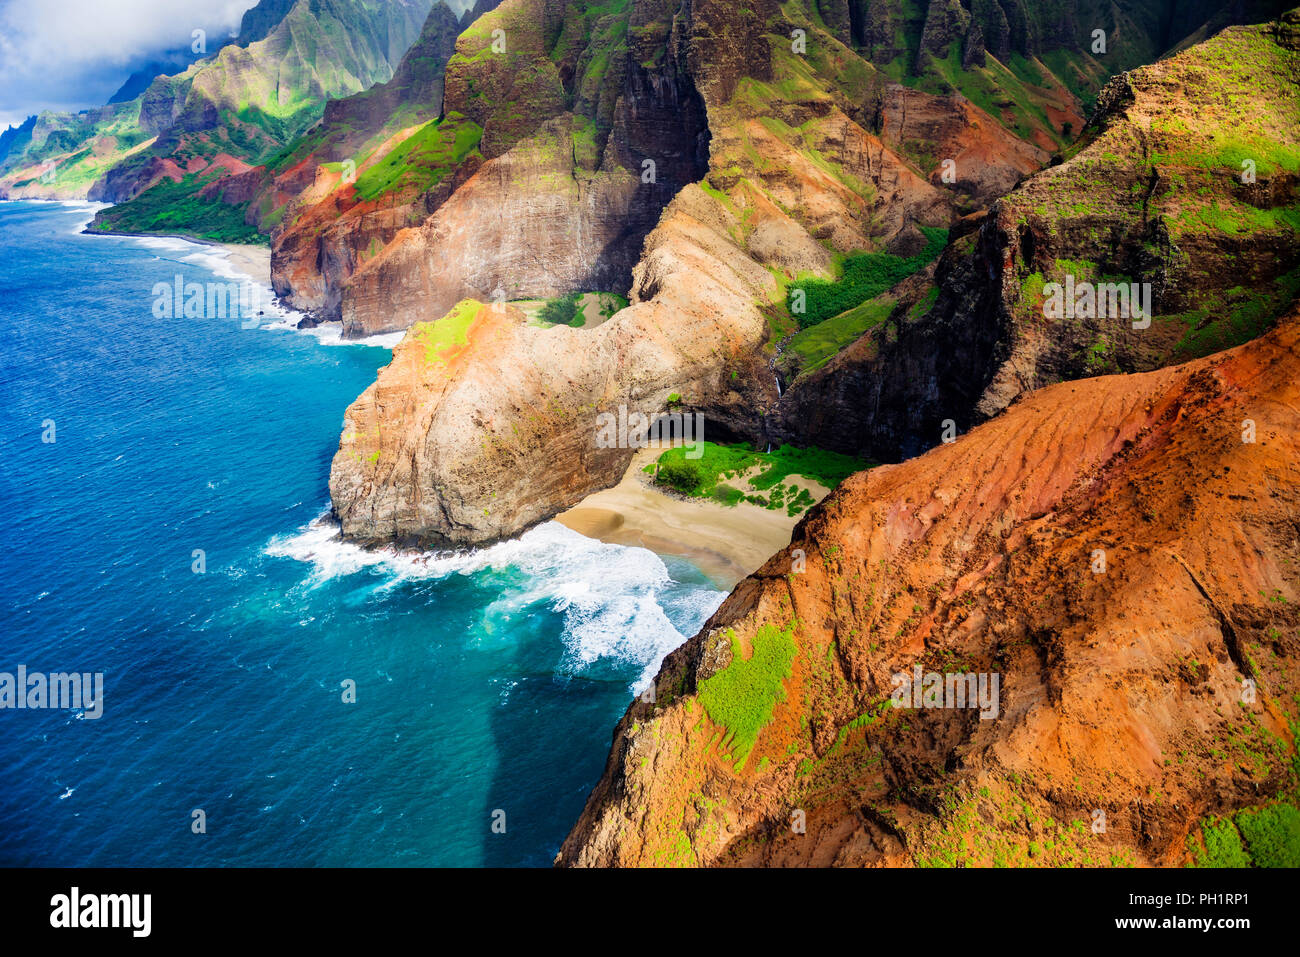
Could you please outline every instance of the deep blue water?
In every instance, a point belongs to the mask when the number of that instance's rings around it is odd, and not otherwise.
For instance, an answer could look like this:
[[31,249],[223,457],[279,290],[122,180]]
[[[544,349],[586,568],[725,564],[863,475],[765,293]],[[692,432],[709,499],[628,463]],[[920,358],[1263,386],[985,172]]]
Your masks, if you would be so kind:
[[[55,204],[0,202],[0,672],[104,672],[103,717],[56,710],[0,710],[0,865],[548,865],[603,767],[612,729],[639,681],[716,608],[723,596],[692,565],[645,551],[596,543],[551,523],[491,549],[439,557],[371,554],[341,543],[326,519],[328,471],[346,407],[390,358],[384,347],[329,344],[287,329],[243,329],[238,319],[154,318],[154,283],[213,280],[225,268],[211,250],[180,242],[80,235],[88,210]],[[206,813],[207,834],[191,833],[195,808]],[[357,703],[342,702],[345,679],[356,681]],[[206,554],[206,574],[191,570],[196,548]],[[497,808],[505,812],[505,834],[490,829]],[[55,442],[41,439],[52,419]]]

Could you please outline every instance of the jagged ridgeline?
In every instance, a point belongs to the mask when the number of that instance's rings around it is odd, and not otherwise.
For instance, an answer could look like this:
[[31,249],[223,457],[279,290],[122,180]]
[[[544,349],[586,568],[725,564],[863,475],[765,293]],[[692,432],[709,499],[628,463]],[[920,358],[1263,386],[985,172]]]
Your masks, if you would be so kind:
[[[1178,866],[1297,866],[1300,862],[1300,706],[1296,539],[1300,313],[1292,312],[1270,333],[1232,351],[1160,371],[1048,386],[956,442],[891,468],[862,472],[848,479],[795,529],[792,544],[737,588],[701,632],[666,658],[651,693],[634,700],[616,730],[605,772],[557,859],[577,866]],[[1242,441],[1244,418],[1258,426],[1257,441]]]
[[[822,212],[813,236],[833,254],[890,243],[892,252],[915,256],[927,243],[922,228],[946,226],[948,209],[901,213],[899,194],[917,191],[917,179],[945,187],[936,207],[977,208],[1040,167],[1084,125],[1084,107],[1075,92],[1092,99],[1110,72],[1153,58],[1169,25],[1141,7],[1066,5],[1003,29],[990,7],[934,4],[925,11],[882,6],[871,15],[892,23],[897,51],[861,28],[866,8],[858,3],[764,2],[723,12],[712,3],[695,10],[674,2],[509,2],[472,22],[448,62],[440,117],[419,126],[390,123],[360,149],[327,120],[272,170],[287,169],[273,196],[300,194],[291,211],[263,198],[262,227],[275,226],[277,291],[320,319],[342,319],[349,336],[399,329],[466,298],[549,296],[598,289],[626,293],[642,241],[677,190],[708,172],[707,185],[727,194],[744,178],[803,218],[814,212],[777,179],[796,182],[818,163],[851,195]],[[834,158],[843,145],[817,114],[832,106],[857,128],[880,136],[890,150],[879,162],[898,168],[896,193],[879,203],[875,185]],[[487,229],[476,243],[502,249],[496,270],[464,258],[476,248],[446,241],[469,205],[502,204],[496,214],[515,236]],[[508,208],[519,203],[488,185],[505,162],[476,177],[480,163],[509,155],[517,171],[547,169],[513,185],[546,197],[523,221]],[[404,301],[398,278],[430,294],[414,304]],[[387,248],[403,227],[422,225],[424,234]],[[980,17],[989,21],[993,47],[1011,67],[985,48]],[[944,177],[944,159],[954,163],[955,175]],[[642,178],[633,194],[626,173]],[[521,236],[531,228],[545,246]]]
[[303,0],[293,3],[265,0],[245,16],[241,39],[220,47],[214,38],[209,55],[178,75],[157,77],[143,93],[129,101],[72,116],[41,113],[25,141],[10,144],[0,176],[0,189],[8,196],[87,197],[123,204],[99,219],[96,227],[141,231],[180,231],[231,239],[256,239],[255,219],[247,215],[247,203],[261,176],[260,165],[320,119],[327,99],[357,93],[391,77],[399,59],[417,37],[430,8],[430,0]]
[[329,162],[288,168],[315,180],[280,217],[273,244],[276,289],[295,306],[323,319],[342,319],[348,335],[396,330],[441,314],[465,297],[517,299],[589,291],[626,292],[643,240],[672,196],[707,169],[708,140],[704,106],[677,57],[666,57],[673,21],[666,5],[615,0],[602,3],[510,2],[476,17],[458,38],[440,81],[440,110],[429,120],[388,126],[360,150],[339,136],[331,114],[304,142]]
[[[634,702],[617,728],[606,771],[556,860],[569,865],[1296,865],[1300,860],[1296,533],[1297,205],[1300,176],[1300,11],[1268,24],[1235,27],[1108,83],[1081,143],[981,214],[960,219],[932,280],[918,274],[892,289],[881,322],[821,367],[800,375],[781,400],[786,440],[927,454],[852,476],[796,528],[791,545],[738,587],[702,631],[666,659],[651,694]],[[1104,286],[1121,287],[1151,285],[1119,311],[1097,309]],[[941,444],[942,416],[980,425]]]
[[[44,114],[0,137],[0,195],[106,199],[124,206],[100,218],[99,228],[186,231],[218,238],[253,239],[278,229],[287,206],[322,175],[345,172],[390,147],[386,139],[428,119],[457,112],[442,102],[441,80],[454,37],[497,5],[481,0],[458,18],[442,4],[421,0],[264,0],[246,13],[236,41],[211,40],[213,53],[178,76],[158,77],[138,96],[78,115]],[[787,21],[820,32],[856,54],[851,62],[821,63],[845,73],[834,81],[874,128],[896,121],[899,152],[928,176],[944,153],[933,114],[886,108],[882,82],[933,93],[959,93],[1039,149],[1053,150],[1077,131],[1083,109],[1110,73],[1147,61],[1189,33],[1226,17],[1212,4],[1123,3],[895,2],[888,0],[805,0],[740,8],[723,30],[756,38]],[[612,122],[613,88],[624,71],[629,48],[648,66],[664,57],[677,6],[609,0],[602,4],[554,2],[522,9],[491,27],[536,34],[558,77],[507,51],[494,76],[520,67],[510,80],[467,91],[481,109],[449,119],[451,128],[427,131],[357,190],[363,202],[439,186],[481,146],[490,158],[539,117],[546,120],[556,80],[572,113],[591,121],[597,146]],[[297,140],[334,102],[378,83],[384,88],[326,116],[322,127]],[[493,109],[517,109],[517,123],[499,114],[481,144],[474,142],[484,103]],[[978,186],[974,172],[962,184],[976,203],[988,196]],[[1250,17],[1269,3],[1234,4],[1233,15]],[[1002,165],[994,162],[996,185],[1002,191],[1009,186]],[[369,247],[387,240],[391,230],[365,236]],[[436,197],[411,214],[428,213],[441,202]],[[330,289],[327,312],[337,312],[337,291]],[[415,41],[404,75],[399,60]],[[535,47],[526,37],[519,52]]]
[[829,361],[796,380],[783,397],[779,435],[889,461],[938,443],[946,421],[960,430],[1003,410],[1021,394],[1050,383],[1096,375],[1144,371],[1222,350],[1262,335],[1300,294],[1300,52],[1294,11],[1276,23],[1233,28],[1167,59],[1117,78],[1104,89],[1089,128],[1063,159],[993,205],[986,218],[963,221],[938,266],[935,281],[904,287],[879,302],[875,327]]

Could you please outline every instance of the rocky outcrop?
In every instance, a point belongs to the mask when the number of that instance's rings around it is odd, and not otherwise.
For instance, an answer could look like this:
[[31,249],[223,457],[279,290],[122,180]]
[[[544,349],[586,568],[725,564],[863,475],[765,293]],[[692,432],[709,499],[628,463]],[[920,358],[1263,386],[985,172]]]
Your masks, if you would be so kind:
[[[933,185],[956,193],[958,206],[965,211],[983,207],[1011,191],[1021,180],[1048,165],[1050,154],[1041,147],[1015,136],[995,119],[961,96],[937,97],[893,83],[884,90],[878,121],[880,138],[896,152],[910,159]],[[1077,129],[1082,129],[1084,121],[1075,103],[1062,99],[1060,107],[1061,115]]]
[[683,188],[646,244],[646,256],[635,269],[631,306],[594,329],[534,327],[514,307],[466,301],[444,316],[411,327],[378,379],[347,411],[343,436],[331,469],[329,493],[346,536],[365,543],[397,542],[438,548],[508,537],[614,482],[626,469],[632,449],[602,447],[597,417],[625,412],[655,415],[674,391],[703,414],[718,439],[751,421],[751,409],[767,399],[758,351],[766,334],[766,322],[754,304],[774,292],[774,280],[730,239],[738,223],[699,187]]
[[[1042,286],[1069,256],[1091,256],[1096,279],[1110,276],[1115,254],[1148,255],[1161,220],[1187,208],[1184,194],[1150,194],[1144,185],[1158,150],[1187,147],[1185,115],[1205,113],[1205,103],[1188,101],[1153,125],[1144,118],[1165,95],[1153,89],[1184,61],[1132,75],[1115,86],[1152,84],[1133,110],[1109,91],[1086,149],[1012,194],[985,219],[958,220],[963,204],[1008,185],[1045,155],[996,131],[997,121],[961,99],[892,89],[830,33],[771,1],[740,10],[719,3],[642,0],[627,10],[628,49],[599,71],[591,64],[624,29],[605,14],[579,21],[576,9],[561,18],[541,0],[510,0],[463,35],[448,69],[447,97],[483,130],[485,161],[418,227],[401,231],[343,284],[340,311],[349,336],[396,330],[441,316],[463,299],[512,300],[600,288],[626,289],[642,236],[690,178],[705,178],[676,211],[709,224],[707,240],[662,230],[644,255],[698,262],[699,274],[676,273],[688,285],[705,275],[754,273],[772,280],[725,285],[756,297],[731,296],[709,375],[699,370],[694,351],[663,350],[650,372],[607,353],[605,338],[656,315],[661,328],[676,329],[678,313],[646,310],[679,292],[631,279],[632,319],[617,318],[562,362],[540,346],[542,332],[511,335],[481,357],[471,349],[463,360],[501,369],[556,366],[571,386],[525,376],[475,395],[475,420],[517,434],[538,435],[532,409],[643,402],[652,417],[666,410],[654,402],[672,392],[690,396],[690,409],[709,412],[727,437],[812,444],[886,459],[911,454],[1004,408],[1021,391],[1079,375],[1157,367],[1186,355],[1166,333],[1116,330],[1114,320],[1060,325],[1054,336],[1041,336]],[[549,459],[531,487],[521,483],[525,444],[502,466],[487,446],[436,455],[411,471],[385,469],[369,446],[349,456],[343,443],[330,486],[346,532],[366,541],[478,542],[513,534],[620,477],[621,458],[575,453]],[[937,299],[920,280],[884,326],[778,396],[764,340],[789,321],[780,282],[830,272],[837,253],[884,249],[910,254],[923,238],[917,228],[955,225],[956,243],[936,269]],[[427,389],[404,400],[427,414],[383,425],[395,448],[428,448],[434,430],[455,430],[447,416],[469,415],[469,393]],[[912,133],[960,151],[966,168],[995,165],[997,172],[973,175],[956,191],[926,180],[899,151]],[[555,446],[573,450],[594,440],[594,424],[571,416],[544,422]],[[475,105],[470,93],[481,88],[516,97],[527,72],[537,78],[529,112],[501,114],[494,95]],[[945,111],[988,125],[980,139],[963,138]],[[490,40],[501,29],[516,68],[504,71]],[[638,174],[645,160],[658,163],[657,194]],[[1186,268],[1175,247],[1156,245],[1171,271]],[[549,43],[527,33],[522,23],[557,26]],[[1264,263],[1258,236],[1231,246]],[[1269,93],[1270,115],[1282,116],[1291,92]],[[1284,157],[1294,129],[1278,125],[1273,134]],[[1231,33],[1225,43],[1256,41],[1261,29]],[[769,331],[750,336],[753,315],[765,317]],[[562,93],[575,104],[548,120]],[[1268,53],[1280,78],[1290,62]],[[1259,235],[1281,236],[1286,217]],[[1168,309],[1167,282],[1156,300]]]
[[[354,408],[331,474],[331,497],[346,534],[366,542],[474,543],[509,536],[618,481],[629,453],[596,454],[596,415],[621,406],[656,417],[674,392],[717,439],[759,439],[764,411],[776,402],[776,383],[762,349],[770,331],[768,310],[783,294],[775,274],[828,271],[833,251],[882,247],[916,223],[945,225],[952,215],[947,194],[933,187],[838,107],[845,91],[803,90],[787,98],[755,96],[773,66],[752,41],[775,6],[747,20],[714,3],[681,7],[656,0],[631,7],[620,96],[591,95],[590,103],[611,104],[609,134],[592,149],[582,114],[563,113],[485,163],[418,229],[405,230],[347,281],[341,305],[345,329],[354,336],[436,319],[463,299],[508,300],[630,283],[631,307],[593,331],[518,329],[464,353],[464,385],[443,390],[408,376],[393,380],[392,390],[414,389],[401,405],[422,410],[421,416],[386,416],[381,403],[363,397]],[[490,423],[495,441],[462,444],[456,454],[438,444],[470,423]],[[422,452],[392,459],[371,441]],[[509,370],[546,369],[544,376],[509,374]],[[495,120],[485,111],[475,115],[486,131]],[[537,443],[566,454],[536,456]],[[575,71],[574,89],[589,88]],[[704,186],[686,185],[708,172]]]
[[467,296],[485,300],[543,298],[574,290],[624,290],[645,234],[659,214],[659,207],[646,202],[639,178],[623,168],[611,172],[575,170],[572,149],[576,119],[568,115],[554,120],[525,144],[484,165],[420,227],[399,233],[394,241],[360,268],[344,289],[341,315],[346,335],[357,336],[403,330],[423,316],[439,315]]
[[280,23],[293,7],[296,0],[261,0],[243,13],[236,42],[241,46],[246,46],[253,42],[263,39]]
[[[1300,142],[1293,117],[1300,114],[1300,57],[1275,43],[1273,26],[1235,28],[1170,60],[1120,76],[1104,90],[1084,141],[1073,157],[1038,174],[993,206],[976,233],[967,225],[939,263],[933,300],[900,300],[889,321],[786,392],[774,424],[773,438],[802,441],[889,461],[916,453],[939,441],[945,429],[963,429],[999,412],[1025,392],[1055,382],[1105,373],[1143,371],[1231,346],[1261,333],[1300,291],[1300,184],[1292,158]],[[1236,116],[1248,101],[1257,132],[1247,157],[1236,143]],[[1136,316],[1125,300],[1148,295],[1152,315]]]
[[[1031,394],[991,422],[916,459],[852,476],[798,525],[790,546],[737,588],[701,632],[665,660],[650,692],[637,698],[617,727],[606,770],[556,860],[563,865],[1177,865],[1198,819],[1292,795],[1298,782],[1294,734],[1300,678],[1300,548],[1294,516],[1300,503],[1300,313],[1293,312],[1264,338],[1213,357],[1154,372],[1059,384]],[[971,675],[987,692],[982,704],[910,693],[915,668],[948,686]]]
[[[950,194],[957,210],[968,212],[1003,194],[1083,127],[1082,107],[1071,91],[1097,83],[1106,70],[1092,60],[1070,68],[1063,81],[1038,60],[1021,73],[1041,73],[1041,86],[1002,70],[995,80],[969,72],[982,67],[986,23],[1006,34],[1003,54],[1076,48],[1073,38],[1021,25],[1013,52],[1005,16],[997,5],[931,4],[914,24],[887,2],[878,11],[857,0],[779,4],[768,0],[739,11],[709,1],[684,7],[676,0],[642,0],[617,8],[532,0],[499,7],[486,0],[464,15],[460,52],[448,62],[445,113],[465,116],[483,130],[476,152],[425,195],[398,187],[372,206],[339,187],[323,191],[325,208],[304,215],[305,205],[323,201],[316,164],[294,162],[277,176],[270,203],[261,203],[263,223],[299,190],[306,190],[276,230],[275,284],[285,300],[324,319],[341,319],[352,276],[405,226],[415,227],[436,214],[450,195],[444,184],[467,182],[481,159],[494,160],[567,111],[593,122],[598,151],[612,132],[621,150],[629,132],[642,131],[644,143],[622,165],[639,176],[647,158],[661,165],[645,216],[618,241],[624,248],[610,252],[588,247],[585,258],[620,262],[624,289],[637,243],[681,184],[700,178],[704,158],[691,155],[680,128],[696,129],[701,151],[708,137],[745,133],[718,112],[744,88],[753,103],[745,117],[772,130],[768,102],[806,123],[830,103],[839,113],[821,118],[824,141],[840,118],[843,136],[865,130],[903,167]],[[873,30],[925,55],[925,89],[893,83],[858,57]],[[881,204],[887,227],[844,231],[834,246],[890,244],[907,220],[889,198]],[[349,334],[399,326],[399,318],[374,323],[362,316],[349,320]],[[1115,22],[1150,46],[1153,25],[1129,22],[1121,10]],[[389,278],[361,276],[360,309]],[[1112,67],[1142,61],[1131,44],[1106,61]],[[955,75],[942,59],[955,43],[962,46],[963,68]],[[520,288],[571,291],[515,272]],[[709,131],[698,115],[700,97],[710,105]],[[665,143],[682,160],[665,171]],[[743,169],[757,154],[730,151]],[[802,31],[803,52],[795,54],[790,38]],[[453,301],[465,290],[448,288],[439,301]],[[781,77],[789,84],[779,94],[766,86]],[[715,142],[714,172],[726,170]],[[798,125],[776,135],[800,151],[789,135]],[[813,83],[789,82],[807,71]],[[804,150],[804,165],[821,161]],[[620,110],[636,120],[615,122]],[[459,287],[463,269],[448,284]],[[759,151],[769,169],[776,162]]]
[[[971,15],[958,0],[931,0],[927,11],[917,56],[928,54],[939,59],[948,58],[951,44],[961,41],[967,34],[972,25]],[[921,72],[925,65],[919,61],[915,72]]]
[[[642,207],[615,240],[609,228],[587,232],[591,240],[571,258],[601,265],[601,270],[577,270],[562,262],[552,277],[511,266],[513,284],[540,296],[575,291],[554,280],[590,277],[624,289],[639,242],[679,187],[702,176],[708,148],[716,186],[728,191],[741,175],[751,180],[802,179],[828,155],[849,201],[833,200],[819,215],[823,223],[846,221],[831,244],[836,251],[890,244],[905,227],[946,222],[953,207],[970,210],[1000,195],[1048,160],[1048,152],[1012,131],[1029,122],[1033,139],[1050,145],[1083,123],[1078,101],[1059,83],[1020,92],[1042,104],[1050,123],[1008,109],[992,116],[956,92],[940,96],[890,82],[856,57],[849,3],[817,10],[767,1],[741,12],[710,2],[683,7],[675,0],[640,0],[621,10],[533,1],[508,3],[474,20],[447,66],[444,114],[464,116],[483,130],[477,152],[489,163],[520,144],[535,154],[542,127],[566,112],[593,123],[600,172],[624,169],[643,178]],[[400,305],[393,316],[377,316],[370,305],[395,288],[391,276],[362,270],[403,225],[441,229],[458,216],[442,184],[431,196],[395,193],[364,226],[348,220],[353,201],[342,188],[325,199],[339,226],[329,227],[323,214],[286,216],[295,225],[277,233],[276,288],[291,303],[327,319],[343,318],[346,300],[350,336],[403,327],[409,309]],[[481,275],[465,286],[470,264],[456,264],[437,297],[440,308],[469,293],[483,297],[510,286],[503,275]],[[862,183],[885,190],[876,203],[876,222],[862,222]],[[376,267],[395,274],[406,268],[405,250],[422,246],[406,235],[394,247],[394,263]],[[777,201],[805,215],[819,202],[782,196]],[[478,167],[474,158],[445,179],[466,182]],[[949,196],[929,194],[919,209],[917,176]],[[771,82],[810,75],[777,93]],[[507,222],[518,218],[510,197],[502,197]],[[653,183],[644,182],[645,161],[656,163]],[[788,39],[802,31],[804,48],[797,54]],[[547,255],[569,256],[569,244],[557,244]],[[791,175],[781,168],[787,157],[802,168]],[[824,227],[812,222],[810,234],[824,240]],[[417,288],[437,286],[436,277],[419,280]],[[799,135],[811,126],[817,138],[806,142]],[[950,158],[957,164],[954,178],[942,164]],[[608,158],[603,149],[611,136],[616,152]]]

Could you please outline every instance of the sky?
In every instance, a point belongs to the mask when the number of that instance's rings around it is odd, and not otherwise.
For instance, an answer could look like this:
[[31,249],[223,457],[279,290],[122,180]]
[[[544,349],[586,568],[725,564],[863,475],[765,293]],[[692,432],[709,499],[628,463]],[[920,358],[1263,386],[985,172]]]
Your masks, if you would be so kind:
[[27,116],[45,109],[72,111],[104,104],[134,70],[162,52],[190,48],[193,29],[206,30],[209,50],[218,46],[211,41],[237,31],[243,11],[253,6],[256,0],[0,0],[0,129],[22,122]]

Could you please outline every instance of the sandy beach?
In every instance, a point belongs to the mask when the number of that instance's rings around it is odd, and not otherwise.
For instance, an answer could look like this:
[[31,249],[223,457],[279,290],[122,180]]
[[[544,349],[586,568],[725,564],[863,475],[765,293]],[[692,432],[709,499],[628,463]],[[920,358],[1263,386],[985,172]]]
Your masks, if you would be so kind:
[[[743,501],[731,507],[707,500],[687,499],[659,491],[641,469],[656,460],[663,449],[640,449],[620,482],[612,488],[591,495],[555,520],[584,535],[610,543],[645,547],[660,554],[678,555],[692,561],[721,586],[728,589],[763,565],[771,555],[789,544],[792,530],[806,512],[791,518],[784,509],[768,509]],[[792,476],[786,483],[807,488],[817,502],[830,490],[806,479]]]
[[222,244],[217,245],[228,253],[229,262],[233,268],[259,282],[270,283],[271,272],[270,265],[270,247],[250,244]]
[[141,233],[86,229],[82,232],[100,236],[121,236],[134,238],[151,237],[182,240],[194,244],[218,248],[224,250],[232,267],[238,271],[259,282],[270,283],[271,275],[270,263],[271,253],[269,246],[249,244],[223,243],[200,237],[178,233]]

